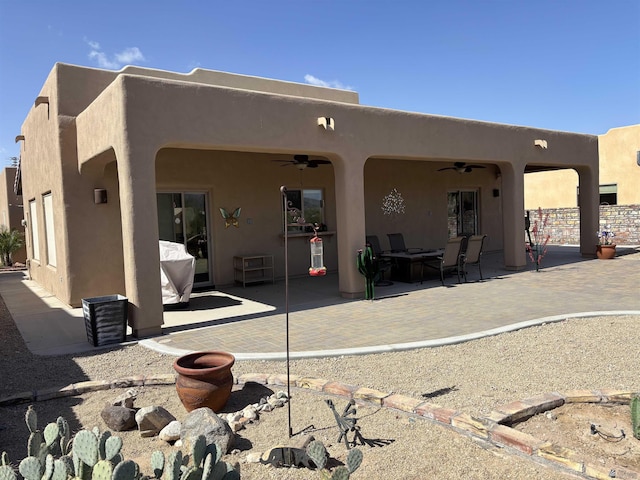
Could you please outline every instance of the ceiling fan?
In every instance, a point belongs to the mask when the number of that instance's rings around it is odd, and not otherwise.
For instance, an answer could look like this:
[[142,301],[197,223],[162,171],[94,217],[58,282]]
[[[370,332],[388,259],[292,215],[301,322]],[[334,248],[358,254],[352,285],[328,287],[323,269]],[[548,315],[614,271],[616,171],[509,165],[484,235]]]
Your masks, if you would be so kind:
[[293,160],[274,160],[275,162],[279,162],[284,164],[281,166],[286,166],[293,165],[300,170],[303,170],[307,168],[316,168],[322,164],[330,164],[331,162],[327,160],[315,159],[317,160],[309,159],[309,155],[298,154],[300,155],[294,155]]
[[486,168],[485,166],[477,165],[469,165],[464,162],[455,162],[453,167],[445,167],[437,170],[439,171],[450,170],[456,170],[459,174],[466,173],[470,173],[473,169],[482,168]]

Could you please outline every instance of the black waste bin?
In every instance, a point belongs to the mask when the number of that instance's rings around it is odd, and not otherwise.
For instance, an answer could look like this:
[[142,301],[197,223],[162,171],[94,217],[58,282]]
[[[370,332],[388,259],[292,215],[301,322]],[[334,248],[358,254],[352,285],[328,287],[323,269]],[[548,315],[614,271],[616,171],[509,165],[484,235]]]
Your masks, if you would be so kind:
[[125,341],[128,312],[128,298],[121,295],[118,294],[82,299],[83,312],[88,341],[94,346],[98,346],[124,342]]

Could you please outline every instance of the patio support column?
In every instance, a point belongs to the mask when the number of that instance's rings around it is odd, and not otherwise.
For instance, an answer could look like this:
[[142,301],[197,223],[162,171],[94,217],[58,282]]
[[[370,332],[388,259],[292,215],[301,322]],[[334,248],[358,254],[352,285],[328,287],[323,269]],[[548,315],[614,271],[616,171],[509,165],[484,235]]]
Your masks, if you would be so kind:
[[599,231],[599,172],[587,167],[576,169],[579,176],[579,198],[580,232],[580,252],[583,257],[594,257],[595,255],[597,241],[596,232]]
[[526,268],[524,204],[524,169],[516,165],[501,165],[503,200],[504,258],[505,268],[511,270],[520,270]]
[[334,162],[337,227],[339,288],[341,295],[346,298],[357,298],[362,296],[364,291],[364,280],[357,270],[356,261],[356,251],[364,247],[365,235],[364,178],[364,158],[351,157]]
[[129,143],[118,156],[118,176],[120,196],[125,283],[126,291],[130,306],[129,313],[129,322],[134,336],[139,338],[161,334],[163,319],[158,238],[157,210],[155,180],[155,149],[148,146],[142,146],[140,141],[135,147]]

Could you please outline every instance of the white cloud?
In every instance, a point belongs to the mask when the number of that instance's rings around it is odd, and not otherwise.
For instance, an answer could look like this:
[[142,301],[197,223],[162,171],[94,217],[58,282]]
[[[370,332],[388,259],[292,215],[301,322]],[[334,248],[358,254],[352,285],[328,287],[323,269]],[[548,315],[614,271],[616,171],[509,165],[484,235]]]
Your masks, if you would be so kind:
[[99,43],[97,42],[85,39],[91,50],[88,56],[90,59],[97,63],[98,66],[102,68],[115,70],[120,68],[125,65],[140,63],[146,61],[144,56],[138,47],[129,47],[120,52],[116,53],[110,58],[101,48]]
[[325,81],[307,73],[304,78],[306,82],[312,85],[345,90],[354,90],[352,86],[345,85],[341,82],[336,80],[330,81]]

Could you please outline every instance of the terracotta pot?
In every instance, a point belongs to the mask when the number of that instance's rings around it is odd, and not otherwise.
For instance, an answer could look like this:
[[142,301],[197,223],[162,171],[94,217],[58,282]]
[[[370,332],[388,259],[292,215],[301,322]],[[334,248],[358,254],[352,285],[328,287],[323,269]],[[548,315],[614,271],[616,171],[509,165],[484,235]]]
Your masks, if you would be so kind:
[[230,353],[219,351],[204,351],[187,354],[176,359],[173,366],[178,375],[176,382],[176,390],[182,403],[188,412],[201,407],[209,407],[215,412],[219,412],[224,407],[230,396],[233,384],[233,377],[231,368],[235,362],[235,357]]
[[616,251],[616,247],[615,243],[610,245],[597,245],[597,249],[596,254],[598,259],[614,259]]

